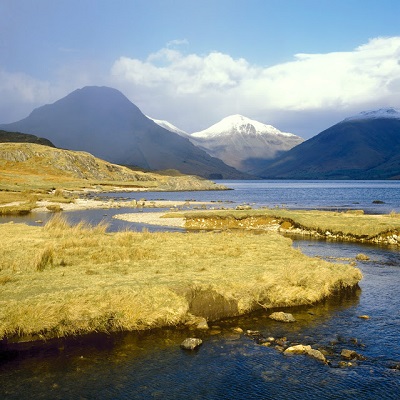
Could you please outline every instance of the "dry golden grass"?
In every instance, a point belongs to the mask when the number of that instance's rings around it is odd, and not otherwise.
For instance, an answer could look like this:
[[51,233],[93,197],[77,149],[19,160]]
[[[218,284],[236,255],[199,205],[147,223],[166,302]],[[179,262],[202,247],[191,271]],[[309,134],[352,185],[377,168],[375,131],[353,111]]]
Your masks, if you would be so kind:
[[293,248],[290,240],[273,233],[254,235],[246,232],[224,233],[165,233],[131,232],[107,233],[105,224],[91,227],[83,223],[71,226],[57,214],[45,227],[34,227],[21,224],[0,224],[2,243],[0,250],[0,336],[13,337],[17,336],[54,337],[95,331],[136,330],[184,323],[190,316],[192,294],[200,290],[219,294],[226,300],[235,302],[239,314],[250,311],[261,304],[265,307],[286,306],[312,303],[321,300],[336,290],[354,286],[361,278],[361,271],[349,265],[332,264],[317,258],[310,258]]
[[[269,222],[265,219],[280,221],[289,221],[292,225],[312,231],[312,230],[323,233],[328,231],[334,234],[338,233],[360,237],[373,237],[385,232],[400,231],[400,220],[393,212],[387,215],[366,215],[358,213],[346,212],[341,213],[337,212],[306,210],[264,209],[262,210],[236,211],[237,210],[222,210],[203,212],[189,212],[184,214],[185,219],[190,220],[190,228],[196,228],[196,220],[210,219],[210,224],[216,224],[209,218],[220,219],[220,227],[224,227],[224,219],[234,227],[239,228],[238,221],[245,221],[250,218],[254,218],[253,228],[257,228],[257,217],[262,223]],[[173,213],[166,215],[173,217]],[[206,220],[203,225],[207,224]],[[176,214],[176,216],[183,216]]]

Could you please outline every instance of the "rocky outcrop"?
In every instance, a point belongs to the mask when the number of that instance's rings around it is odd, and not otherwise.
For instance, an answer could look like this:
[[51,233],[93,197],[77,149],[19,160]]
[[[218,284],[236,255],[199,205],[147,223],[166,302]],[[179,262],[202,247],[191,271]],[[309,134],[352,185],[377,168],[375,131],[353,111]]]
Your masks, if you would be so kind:
[[34,175],[44,177],[49,180],[53,177],[56,185],[61,179],[93,181],[99,184],[105,182],[109,184],[113,182],[133,187],[172,191],[205,190],[220,190],[227,189],[222,185],[217,185],[213,182],[196,176],[169,176],[133,170],[124,166],[113,164],[95,157],[89,153],[77,151],[64,150],[31,143],[0,143],[0,168],[28,178]]

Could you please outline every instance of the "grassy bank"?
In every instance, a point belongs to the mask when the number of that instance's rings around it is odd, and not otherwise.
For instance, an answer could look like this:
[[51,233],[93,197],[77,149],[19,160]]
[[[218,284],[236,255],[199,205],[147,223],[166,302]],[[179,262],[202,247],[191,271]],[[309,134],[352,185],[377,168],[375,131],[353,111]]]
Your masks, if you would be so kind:
[[247,210],[243,211],[231,210],[221,210],[202,212],[188,212],[180,216],[185,218],[187,228],[196,229],[256,229],[275,230],[283,232],[303,234],[322,237],[329,237],[333,239],[338,239],[362,241],[380,241],[392,244],[399,244],[397,238],[400,234],[400,214],[392,213],[385,215],[365,215],[359,211],[337,212],[306,210],[266,209],[260,210]]
[[96,331],[139,330],[184,323],[191,319],[193,315],[214,319],[225,316],[243,314],[261,306],[266,308],[314,303],[341,289],[353,287],[361,278],[361,271],[349,265],[329,263],[317,258],[309,258],[293,247],[290,240],[274,233],[255,235],[246,232],[206,233],[197,234],[132,232],[106,233],[105,226],[89,227],[83,224],[71,226],[58,215],[44,227],[34,227],[21,224],[0,224],[2,243],[0,254],[0,337],[29,340],[79,334]]
[[38,200],[42,200],[60,203],[65,203],[74,199],[65,193],[88,191],[112,191],[121,189],[142,191],[149,190],[166,191],[199,190],[225,190],[225,187],[195,176],[179,175],[170,171],[173,175],[145,172],[110,163],[84,152],[64,150],[32,143],[0,143],[0,215],[13,214],[25,214],[34,209]]

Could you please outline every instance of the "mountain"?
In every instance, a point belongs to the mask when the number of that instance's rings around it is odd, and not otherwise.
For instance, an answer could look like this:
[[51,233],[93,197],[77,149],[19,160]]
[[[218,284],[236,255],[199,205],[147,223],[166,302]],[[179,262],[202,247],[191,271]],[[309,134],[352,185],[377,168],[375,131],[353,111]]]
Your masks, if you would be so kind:
[[292,149],[269,165],[254,171],[259,177],[278,179],[400,179],[400,111],[390,108],[366,111],[346,119],[322,132]]
[[0,129],[15,131],[43,136],[50,140],[58,147],[74,150],[84,150],[100,158],[117,164],[132,165],[151,170],[175,169],[183,173],[214,179],[220,178],[227,179],[243,179],[247,176],[206,153],[195,146],[187,139],[169,131],[161,127],[148,118],[118,90],[106,87],[98,87],[92,86],[76,90],[65,97],[53,103],[37,108],[26,118],[17,122],[0,125]]
[[34,135],[21,133],[19,132],[11,132],[0,130],[0,143],[5,143],[9,142],[18,143],[33,143],[40,144],[52,147],[55,147],[51,141],[47,140],[48,139],[38,137]]
[[193,144],[204,150],[214,157],[221,159],[227,164],[232,166],[241,171],[249,173],[267,160],[273,159],[304,141],[298,136],[288,133],[284,133],[273,127],[245,117],[240,115],[233,115],[225,118],[205,130],[191,134],[189,138]]

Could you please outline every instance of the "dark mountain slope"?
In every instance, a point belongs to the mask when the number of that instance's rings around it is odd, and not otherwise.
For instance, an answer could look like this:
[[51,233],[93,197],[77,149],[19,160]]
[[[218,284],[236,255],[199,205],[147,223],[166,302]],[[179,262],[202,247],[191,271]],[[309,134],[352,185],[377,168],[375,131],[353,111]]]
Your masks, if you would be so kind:
[[37,108],[26,118],[17,122],[0,126],[3,129],[45,136],[58,147],[74,150],[84,150],[98,157],[114,163],[125,165],[133,165],[152,170],[175,169],[188,174],[194,174],[209,178],[218,176],[227,179],[245,178],[247,176],[228,166],[218,159],[212,157],[192,144],[189,140],[167,130],[161,127],[149,119],[131,102],[118,90],[106,87],[86,87],[77,90],[52,104]]
[[345,120],[337,124],[295,147],[271,164],[252,173],[265,178],[298,179],[386,179],[395,178],[400,175],[400,119],[390,118],[375,118],[373,119],[355,119]]
[[38,137],[34,135],[21,133],[19,132],[11,132],[0,130],[0,143],[32,143],[44,145],[52,147],[55,147],[51,141],[47,140],[48,139]]

